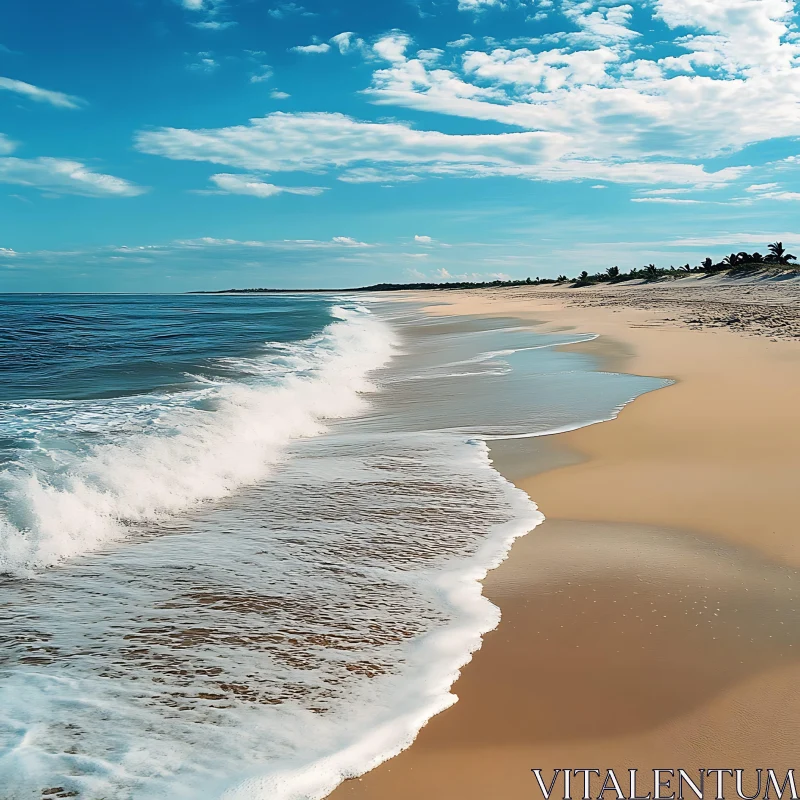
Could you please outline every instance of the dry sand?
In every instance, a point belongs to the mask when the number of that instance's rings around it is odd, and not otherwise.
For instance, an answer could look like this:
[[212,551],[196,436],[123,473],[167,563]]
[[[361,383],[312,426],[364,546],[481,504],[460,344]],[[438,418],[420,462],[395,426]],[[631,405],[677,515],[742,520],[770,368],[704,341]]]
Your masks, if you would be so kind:
[[581,290],[545,289],[486,290],[432,295],[434,313],[512,315],[548,326],[601,334],[589,345],[607,368],[676,379],[676,384],[638,398],[613,421],[552,437],[496,443],[492,451],[496,466],[532,496],[548,521],[515,544],[509,559],[486,579],[485,592],[501,609],[504,617],[453,687],[461,701],[429,722],[410,749],[361,778],[344,783],[332,798],[468,800],[542,798],[530,770],[559,768],[642,769],[650,781],[652,768],[800,768],[800,468],[800,291],[795,281],[765,283],[686,280],[662,285]]

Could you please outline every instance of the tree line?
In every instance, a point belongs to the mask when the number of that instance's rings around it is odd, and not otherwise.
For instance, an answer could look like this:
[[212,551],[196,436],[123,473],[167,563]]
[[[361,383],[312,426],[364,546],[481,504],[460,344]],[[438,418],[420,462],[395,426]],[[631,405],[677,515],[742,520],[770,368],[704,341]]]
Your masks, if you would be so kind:
[[[744,251],[727,255],[718,263],[708,256],[698,266],[692,266],[688,263],[680,267],[660,268],[651,263],[641,268],[634,268],[624,274],[617,266],[609,267],[605,271],[591,275],[585,269],[573,281],[573,285],[582,286],[605,282],[619,282],[636,279],[653,280],[667,276],[678,277],[694,273],[712,274],[723,271],[744,272],[762,270],[769,267],[788,268],[798,268],[792,262],[796,261],[797,257],[787,252],[781,241],[768,244],[766,256],[757,251],[752,253]],[[560,275],[557,282],[566,282],[570,280],[564,275]]]

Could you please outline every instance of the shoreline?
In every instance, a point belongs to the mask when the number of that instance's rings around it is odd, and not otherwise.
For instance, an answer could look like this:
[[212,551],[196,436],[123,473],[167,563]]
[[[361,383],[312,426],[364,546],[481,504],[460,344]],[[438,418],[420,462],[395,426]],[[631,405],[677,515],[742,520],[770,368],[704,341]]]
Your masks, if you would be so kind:
[[674,379],[674,384],[638,397],[613,420],[543,437],[489,441],[494,468],[531,496],[547,519],[534,533],[516,541],[507,560],[485,579],[485,595],[500,607],[503,618],[452,688],[460,701],[430,721],[410,748],[359,779],[347,781],[329,797],[380,798],[527,798],[539,796],[530,769],[541,768],[545,777],[557,768],[638,769],[724,767],[793,767],[800,716],[800,637],[794,637],[792,612],[800,595],[800,542],[794,534],[800,507],[791,481],[800,471],[800,437],[792,397],[800,397],[800,349],[796,343],[688,325],[645,305],[574,305],[552,291],[508,292],[466,292],[456,298],[432,297],[431,313],[512,316],[549,330],[566,328],[599,334],[594,340],[565,347],[596,355],[604,369]]

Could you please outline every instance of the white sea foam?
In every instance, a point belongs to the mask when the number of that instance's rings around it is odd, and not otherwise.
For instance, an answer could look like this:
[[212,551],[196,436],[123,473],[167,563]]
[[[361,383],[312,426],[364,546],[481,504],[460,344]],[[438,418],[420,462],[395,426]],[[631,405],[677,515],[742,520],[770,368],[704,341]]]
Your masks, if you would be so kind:
[[[340,308],[333,310],[339,319],[312,341],[288,347],[278,370],[273,358],[254,359],[238,366],[263,377],[281,376],[279,382],[219,383],[207,389],[157,401],[144,409],[150,423],[147,431],[118,437],[116,442],[99,444],[76,456],[70,447],[53,447],[31,467],[24,465],[5,474],[2,488],[9,501],[0,518],[0,571],[11,572],[46,566],[95,549],[123,534],[130,523],[155,522],[204,500],[220,499],[239,487],[263,478],[292,439],[317,435],[325,429],[324,420],[353,415],[364,407],[364,394],[372,389],[366,375],[392,357],[392,330],[362,307]],[[55,416],[80,417],[81,406],[54,402],[48,410]],[[129,413],[143,412],[140,399],[132,411],[129,400],[110,405],[115,426],[120,424],[117,405],[127,408]],[[85,431],[102,420],[84,420]]]
[[360,776],[411,745],[422,727],[434,716],[455,703],[458,697],[450,691],[461,669],[481,645],[483,635],[496,627],[500,620],[500,610],[483,596],[481,582],[489,571],[502,563],[515,539],[526,534],[545,520],[526,493],[516,488],[491,468],[486,444],[473,439],[468,454],[461,446],[459,460],[463,465],[471,462],[476,491],[484,492],[494,514],[502,507],[508,521],[488,526],[482,533],[479,546],[469,557],[452,561],[448,569],[427,574],[423,572],[415,576],[415,581],[430,583],[452,616],[445,628],[432,631],[419,639],[405,657],[402,691],[391,697],[391,703],[372,720],[369,729],[346,733],[334,751],[295,769],[273,771],[262,776],[250,777],[224,792],[220,800],[321,800],[345,779]]
[[60,785],[90,800],[110,796],[118,800],[305,800],[322,797],[344,778],[362,773],[409,745],[424,722],[456,700],[449,689],[461,667],[499,619],[499,611],[481,595],[480,579],[503,558],[513,540],[543,519],[529,499],[490,468],[485,444],[446,434],[334,436],[294,444],[294,456],[270,480],[181,534],[159,537],[3,589],[6,601],[27,609],[3,631],[11,645],[9,655],[29,660],[8,671],[0,686],[0,782],[10,800],[34,800],[46,786]]

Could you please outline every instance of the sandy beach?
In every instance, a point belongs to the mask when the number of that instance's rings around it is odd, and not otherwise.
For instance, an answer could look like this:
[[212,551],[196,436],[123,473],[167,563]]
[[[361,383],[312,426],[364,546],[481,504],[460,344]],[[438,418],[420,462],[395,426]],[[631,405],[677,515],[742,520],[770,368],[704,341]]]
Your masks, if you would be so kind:
[[796,281],[767,282],[690,279],[662,284],[584,289],[523,288],[430,294],[430,313],[511,316],[536,324],[538,329],[597,333],[597,340],[577,346],[598,356],[601,369],[674,379],[672,386],[641,396],[612,421],[553,436],[493,443],[492,456],[496,467],[531,496],[546,516],[546,523],[516,543],[508,560],[485,580],[485,594],[502,609],[502,619],[453,686],[460,702],[431,720],[408,750],[361,778],[345,782],[331,797],[512,800],[541,797],[530,769],[540,768],[547,779],[555,768],[641,769],[650,781],[653,769],[797,768],[800,725],[800,639],[796,625],[800,588],[800,493],[796,490],[800,466],[800,291]]

